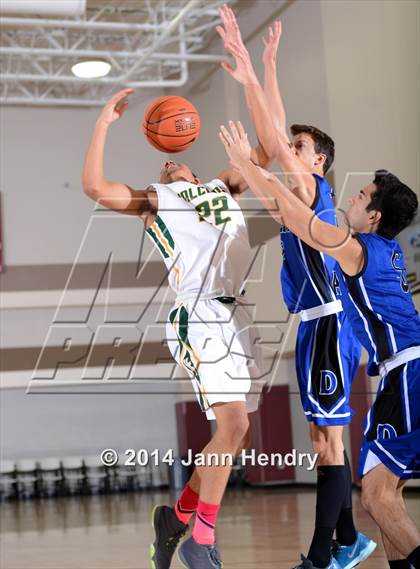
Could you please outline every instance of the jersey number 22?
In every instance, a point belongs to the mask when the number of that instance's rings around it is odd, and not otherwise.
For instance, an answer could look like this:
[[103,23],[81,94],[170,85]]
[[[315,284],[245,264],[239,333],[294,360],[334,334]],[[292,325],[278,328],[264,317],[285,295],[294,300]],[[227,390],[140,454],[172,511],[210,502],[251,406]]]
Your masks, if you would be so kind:
[[232,219],[228,216],[224,216],[224,212],[228,210],[228,201],[226,196],[218,196],[210,200],[205,201],[199,204],[195,208],[199,214],[200,221],[207,221],[212,224],[217,226],[225,223]]

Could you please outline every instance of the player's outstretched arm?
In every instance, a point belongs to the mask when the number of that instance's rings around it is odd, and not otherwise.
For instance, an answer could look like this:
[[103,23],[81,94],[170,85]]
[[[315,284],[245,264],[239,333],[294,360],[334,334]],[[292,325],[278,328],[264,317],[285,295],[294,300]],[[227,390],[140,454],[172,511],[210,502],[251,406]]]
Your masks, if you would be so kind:
[[[224,5],[219,11],[223,25],[216,28],[224,43],[225,48],[233,57],[236,64],[236,69],[224,62],[222,66],[229,74],[244,86],[248,108],[256,129],[258,139],[270,159],[275,157],[285,174],[289,177],[291,189],[308,205],[313,203],[316,189],[316,183],[309,169],[297,156],[287,137],[279,136],[264,92],[257,78],[248,52],[242,40],[241,34],[234,13],[228,6]],[[247,184],[242,180],[240,186],[242,191],[247,188]],[[272,82],[277,82],[277,77],[273,77]]]
[[226,4],[218,10],[223,24],[224,25],[216,28],[223,41],[225,49],[232,55],[235,61],[236,67],[232,67],[229,63],[223,61],[222,66],[232,77],[243,85],[248,107],[251,117],[256,129],[257,137],[267,157],[272,160],[277,153],[277,138],[270,112],[266,102],[264,92],[259,82],[254,70],[249,53],[242,40],[240,30],[233,12]]
[[286,225],[290,231],[314,249],[328,254],[336,259],[346,274],[354,275],[359,272],[363,264],[363,251],[359,242],[351,236],[350,231],[339,228],[320,220],[309,207],[305,204],[271,173],[256,166],[251,160],[251,150],[246,133],[240,122],[236,124],[230,123],[230,131],[222,126],[219,135],[233,167],[238,169],[250,188],[275,220]]
[[83,191],[92,199],[105,207],[127,214],[140,216],[145,214],[151,210],[148,193],[136,191],[125,184],[110,181],[105,178],[103,160],[105,143],[109,126],[122,116],[128,105],[126,98],[132,93],[134,89],[124,89],[115,94],[107,103],[102,110],[97,120],[85,160],[82,179]]
[[269,27],[268,37],[263,37],[264,49],[263,55],[264,71],[264,93],[272,115],[272,119],[280,139],[276,155],[276,159],[287,179],[287,184],[301,200],[308,205],[313,203],[316,190],[316,183],[309,168],[300,159],[296,154],[287,134],[286,112],[282,98],[277,72],[277,53],[282,31],[281,22],[276,21],[273,28]]
[[268,37],[262,37],[264,48],[263,56],[264,72],[264,93],[271,112],[273,122],[277,132],[289,143],[289,139],[286,129],[286,114],[284,105],[281,94],[277,73],[277,53],[282,31],[282,25],[280,21],[275,21],[273,27],[268,27]]

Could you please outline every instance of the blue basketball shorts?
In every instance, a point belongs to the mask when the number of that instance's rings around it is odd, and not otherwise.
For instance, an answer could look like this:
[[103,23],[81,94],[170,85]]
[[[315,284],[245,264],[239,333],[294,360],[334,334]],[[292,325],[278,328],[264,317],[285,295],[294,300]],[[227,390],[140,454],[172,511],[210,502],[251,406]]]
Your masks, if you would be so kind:
[[376,398],[367,415],[359,463],[359,474],[360,478],[379,464],[383,464],[401,479],[420,478],[420,359],[417,358],[394,369],[384,376],[381,380]]
[[354,413],[350,407],[350,395],[351,385],[359,365],[361,350],[360,344],[354,335],[348,319],[344,312],[308,321],[303,321],[299,324],[296,347],[296,371],[303,409],[308,421],[320,426],[346,425],[351,422],[351,417]]

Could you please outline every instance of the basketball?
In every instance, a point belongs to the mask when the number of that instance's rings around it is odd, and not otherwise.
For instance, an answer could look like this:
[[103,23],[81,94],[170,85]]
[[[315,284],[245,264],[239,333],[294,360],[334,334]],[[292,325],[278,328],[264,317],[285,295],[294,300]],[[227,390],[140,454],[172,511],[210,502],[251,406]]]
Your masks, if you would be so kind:
[[192,145],[198,138],[200,131],[200,118],[197,110],[191,102],[184,98],[176,96],[164,96],[157,99],[151,103],[144,114],[143,129],[146,138],[151,145],[162,152],[169,153],[176,153],[184,151]]

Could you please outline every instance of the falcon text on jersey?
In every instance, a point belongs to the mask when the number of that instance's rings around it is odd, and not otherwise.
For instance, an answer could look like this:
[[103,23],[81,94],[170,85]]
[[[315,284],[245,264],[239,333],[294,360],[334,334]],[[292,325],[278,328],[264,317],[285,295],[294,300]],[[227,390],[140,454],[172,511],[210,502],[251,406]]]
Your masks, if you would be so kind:
[[187,202],[190,202],[196,198],[207,194],[208,193],[227,193],[221,188],[216,187],[214,188],[209,188],[200,184],[199,186],[189,188],[180,192],[178,195]]

